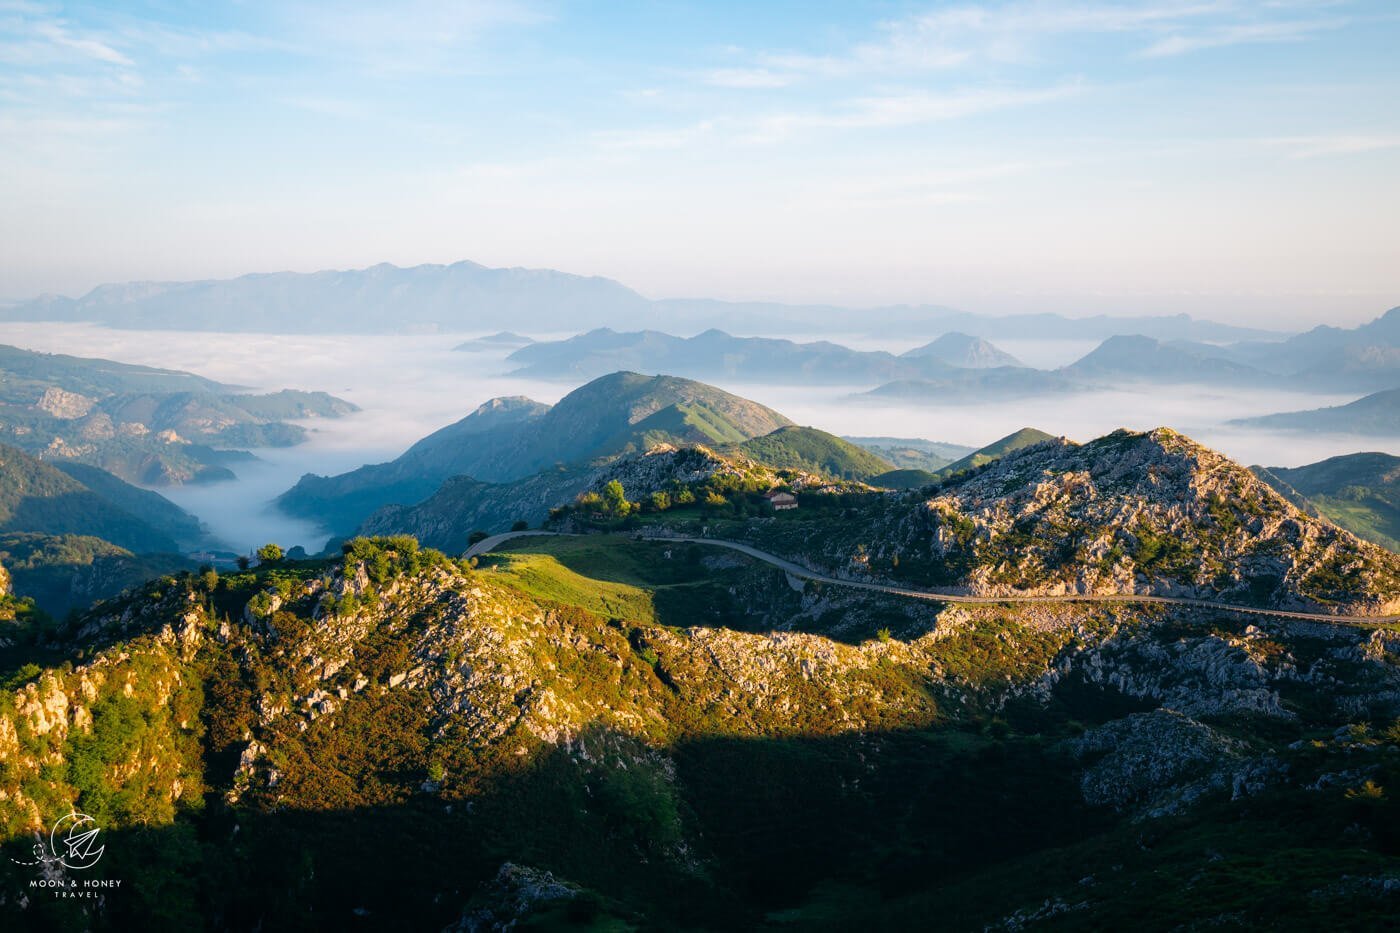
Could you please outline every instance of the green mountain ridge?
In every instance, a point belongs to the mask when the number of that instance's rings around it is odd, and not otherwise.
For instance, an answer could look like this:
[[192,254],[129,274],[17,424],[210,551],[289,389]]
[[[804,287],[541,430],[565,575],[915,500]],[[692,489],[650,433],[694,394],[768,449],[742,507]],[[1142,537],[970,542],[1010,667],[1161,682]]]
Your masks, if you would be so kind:
[[1340,456],[1297,468],[1251,467],[1258,476],[1302,508],[1309,509],[1359,536],[1395,551],[1400,551],[1400,457],[1376,452]]
[[197,526],[192,518],[155,494],[122,484],[120,480],[79,468],[73,472],[94,482],[91,487],[69,473],[14,448],[0,446],[0,532],[32,532],[55,535],[71,534],[97,537],[135,552],[171,552],[179,550],[179,543],[169,532],[186,533]]
[[40,609],[55,619],[62,619],[75,610],[87,610],[95,601],[116,596],[125,590],[161,576],[194,569],[194,562],[178,554],[136,554],[96,537],[73,535],[50,535],[25,532],[0,533],[0,563],[9,571],[15,595],[32,599]]
[[789,426],[730,447],[719,449],[719,453],[747,457],[775,470],[797,470],[815,473],[837,479],[866,480],[875,475],[889,472],[893,465],[863,448],[841,438],[810,427]]
[[949,477],[965,471],[978,468],[1013,451],[1047,441],[1054,440],[1053,436],[1037,429],[1026,427],[1018,430],[985,446],[942,468],[938,473],[940,477]]
[[349,534],[377,508],[394,504],[411,505],[428,497],[449,477],[465,476],[482,483],[504,483],[523,479],[542,470],[577,467],[643,451],[661,443],[724,445],[770,432],[791,423],[776,411],[702,383],[676,377],[615,373],[581,386],[550,408],[524,399],[494,400],[459,422],[423,439],[392,463],[369,466],[335,477],[306,476],[276,501],[287,513],[317,520],[341,534]]

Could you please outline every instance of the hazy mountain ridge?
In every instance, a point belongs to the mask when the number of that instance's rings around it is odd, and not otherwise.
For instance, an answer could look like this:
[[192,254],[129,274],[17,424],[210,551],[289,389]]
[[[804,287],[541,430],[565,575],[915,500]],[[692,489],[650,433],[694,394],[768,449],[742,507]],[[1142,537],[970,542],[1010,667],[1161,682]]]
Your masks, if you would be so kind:
[[12,320],[93,321],[122,328],[295,333],[378,333],[408,331],[462,330],[482,315],[505,315],[535,328],[557,330],[577,322],[578,314],[612,316],[646,308],[649,304],[636,293],[610,280],[536,269],[493,269],[465,261],[447,265],[422,265],[403,269],[386,263],[359,270],[253,274],[227,280],[136,283],[100,286],[79,299],[50,296],[7,310],[3,316]]
[[901,354],[901,358],[912,359],[933,358],[952,365],[967,368],[988,368],[1004,366],[1024,367],[1023,363],[1010,354],[1003,351],[987,340],[956,332],[949,332],[927,344]]
[[1316,409],[1287,412],[1233,420],[1232,424],[1246,427],[1343,434],[1354,434],[1371,437],[1400,437],[1400,389],[1392,389],[1369,395],[1347,404]]
[[511,376],[572,381],[621,370],[667,373],[698,379],[734,379],[761,383],[844,384],[887,381],[898,378],[923,378],[952,373],[957,361],[945,357],[982,360],[978,365],[1005,365],[1002,359],[1014,360],[984,341],[950,350],[945,342],[939,351],[912,351],[901,356],[882,351],[859,351],[828,341],[803,342],[769,337],[737,337],[713,328],[688,339],[657,331],[621,333],[605,327],[559,341],[533,343],[512,353],[507,361],[520,365]]
[[496,269],[464,261],[446,265],[429,264],[403,268],[384,263],[364,269],[307,273],[259,273],[232,279],[188,282],[144,282],[104,285],[77,299],[50,295],[0,310],[0,320],[91,321],[126,328],[297,333],[469,332],[483,316],[510,320],[513,329],[545,332],[609,326],[648,327],[663,319],[671,327],[750,329],[756,325],[846,333],[854,313],[865,326],[896,327],[931,336],[951,331],[992,339],[1009,331],[1025,338],[1093,339],[1131,331],[1167,339],[1240,340],[1273,336],[1264,330],[1191,319],[1188,315],[1067,318],[1056,314],[982,315],[932,305],[865,308],[691,299],[649,300],[615,281],[542,269]]
[[1227,359],[1226,353],[1218,348],[1178,342],[1167,342],[1139,335],[1111,337],[1094,350],[1062,371],[1073,377],[1094,380],[1110,378],[1120,382],[1193,383],[1260,386],[1273,384],[1277,387],[1283,384],[1271,375],[1253,367]]
[[848,436],[844,439],[865,448],[900,469],[919,469],[933,472],[975,451],[973,447],[918,438],[874,437]]

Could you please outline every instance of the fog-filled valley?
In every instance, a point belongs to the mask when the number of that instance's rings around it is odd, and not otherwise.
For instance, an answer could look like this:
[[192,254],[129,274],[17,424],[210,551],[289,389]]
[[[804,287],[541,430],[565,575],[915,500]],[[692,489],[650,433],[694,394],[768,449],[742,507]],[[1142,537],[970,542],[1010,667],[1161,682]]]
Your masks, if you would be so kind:
[[[237,465],[235,480],[164,487],[159,492],[205,521],[215,537],[242,554],[268,541],[318,551],[330,533],[310,522],[286,515],[269,504],[304,473],[333,474],[392,459],[423,436],[456,421],[492,397],[522,395],[551,404],[576,385],[510,376],[509,348],[454,353],[454,347],[495,332],[490,330],[428,335],[304,335],[115,330],[89,323],[0,323],[0,342],[45,352],[97,357],[187,371],[246,390],[296,389],[331,392],[363,409],[348,417],[300,422],[312,429],[307,442],[293,447],[255,450],[257,460]],[[1355,451],[1396,450],[1373,437],[1239,428],[1225,424],[1232,419],[1343,404],[1357,394],[1191,385],[1118,387],[1008,399],[872,400],[858,397],[870,383],[761,384],[711,379],[718,387],[774,408],[796,422],[840,435],[922,438],[976,448],[1026,426],[1083,442],[1118,428],[1173,427],[1245,464],[1292,467]],[[1028,366],[1052,369],[1071,364],[1098,345],[1098,340],[992,340]],[[903,353],[926,340],[783,333],[769,335],[808,342],[826,339],[858,349]],[[535,334],[543,341],[571,334]]]

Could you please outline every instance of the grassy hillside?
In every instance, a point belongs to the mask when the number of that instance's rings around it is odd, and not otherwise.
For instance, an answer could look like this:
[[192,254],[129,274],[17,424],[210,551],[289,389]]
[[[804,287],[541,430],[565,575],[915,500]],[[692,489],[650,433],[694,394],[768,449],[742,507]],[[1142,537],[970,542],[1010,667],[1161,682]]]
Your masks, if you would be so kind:
[[144,522],[172,539],[181,548],[191,548],[203,542],[206,536],[197,518],[159,494],[133,485],[104,470],[87,464],[59,461],[51,464],[56,468],[118,507],[140,518]]
[[[172,552],[178,550],[177,542],[162,530],[66,473],[19,450],[0,445],[0,531],[31,532],[56,535],[70,534],[95,536],[136,552]],[[128,491],[123,498],[129,503],[139,498],[137,491]],[[168,518],[170,513],[161,511],[159,517]],[[104,480],[100,485],[110,485]]]
[[943,468],[939,473],[941,477],[949,477],[965,471],[980,467],[1013,451],[1052,439],[1053,435],[1028,427],[1023,428],[985,446]]
[[773,469],[806,471],[837,479],[861,480],[892,470],[891,464],[865,449],[841,438],[810,427],[789,426],[760,437],[753,438],[726,450],[755,460]]
[[1377,452],[1339,456],[1298,468],[1255,468],[1257,474],[1286,495],[1297,493],[1322,516],[1361,537],[1400,552],[1400,457]]
[[915,489],[934,484],[939,481],[939,476],[926,470],[916,469],[897,469],[869,477],[865,480],[872,486],[890,489]]

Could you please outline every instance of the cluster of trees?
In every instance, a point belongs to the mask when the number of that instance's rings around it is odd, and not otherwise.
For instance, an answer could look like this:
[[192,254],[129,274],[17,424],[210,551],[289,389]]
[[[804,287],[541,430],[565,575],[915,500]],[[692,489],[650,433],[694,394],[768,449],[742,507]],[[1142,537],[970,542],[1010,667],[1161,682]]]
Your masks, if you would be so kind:
[[763,494],[771,488],[771,478],[745,475],[719,474],[698,483],[689,485],[674,481],[668,488],[654,491],[639,501],[629,500],[621,482],[615,479],[608,482],[601,490],[585,492],[576,500],[575,509],[587,516],[608,519],[623,519],[642,513],[657,513],[679,508],[702,507],[711,510],[726,510],[740,514],[761,509],[763,505]]

